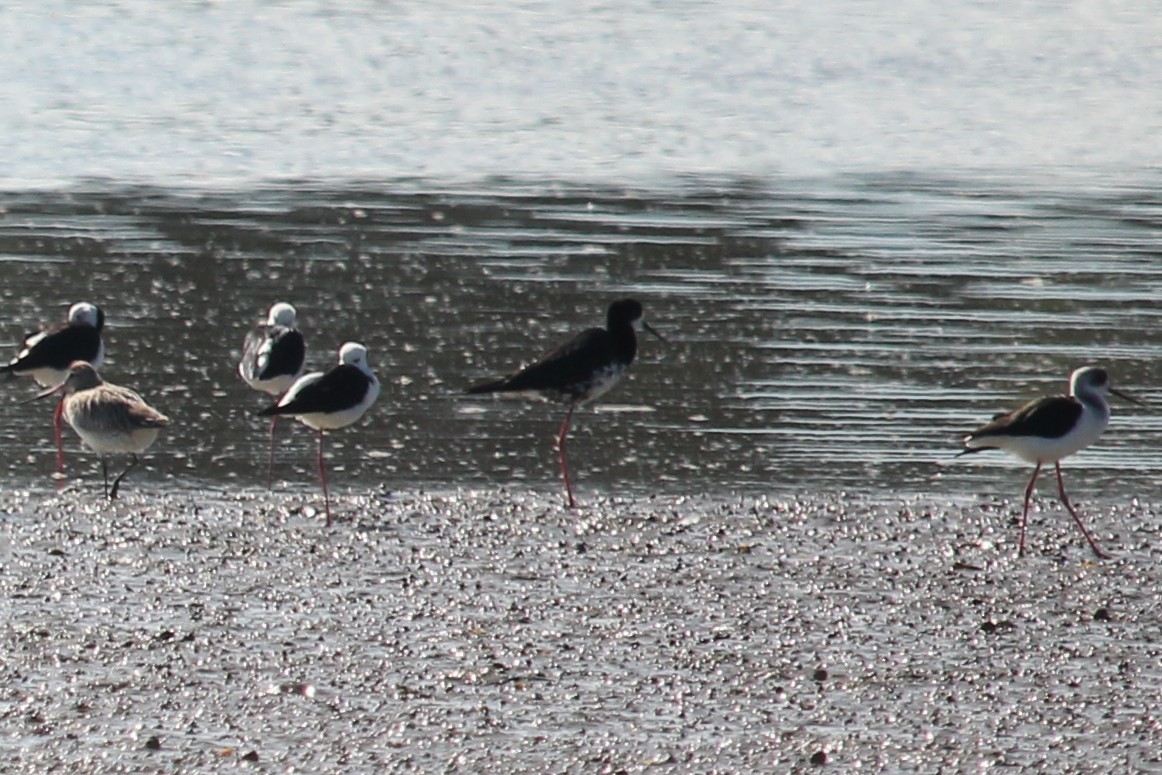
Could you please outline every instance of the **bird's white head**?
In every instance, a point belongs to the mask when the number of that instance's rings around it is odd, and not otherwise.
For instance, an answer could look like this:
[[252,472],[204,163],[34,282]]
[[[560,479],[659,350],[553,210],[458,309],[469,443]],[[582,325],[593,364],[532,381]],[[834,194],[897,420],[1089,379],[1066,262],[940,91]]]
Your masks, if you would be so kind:
[[1109,376],[1105,369],[1098,367],[1081,367],[1072,372],[1070,380],[1070,394],[1083,399],[1088,396],[1099,396],[1104,399],[1108,395],[1113,394],[1133,403],[1141,405],[1141,401],[1113,387]]
[[364,370],[368,370],[367,353],[367,349],[361,344],[354,342],[348,342],[343,344],[339,351],[339,363],[345,365],[352,365],[360,367]]
[[268,318],[267,325],[272,326],[280,326],[286,328],[294,328],[297,314],[295,309],[290,303],[280,302],[275,304],[270,308]]
[[103,321],[103,316],[99,308],[95,305],[89,302],[82,301],[74,304],[70,307],[68,314],[68,324],[75,326],[88,326],[100,329]]
[[1092,391],[1104,395],[1108,393],[1110,380],[1107,372],[1103,368],[1089,366],[1079,368],[1073,371],[1070,378],[1070,392],[1075,395],[1080,391]]

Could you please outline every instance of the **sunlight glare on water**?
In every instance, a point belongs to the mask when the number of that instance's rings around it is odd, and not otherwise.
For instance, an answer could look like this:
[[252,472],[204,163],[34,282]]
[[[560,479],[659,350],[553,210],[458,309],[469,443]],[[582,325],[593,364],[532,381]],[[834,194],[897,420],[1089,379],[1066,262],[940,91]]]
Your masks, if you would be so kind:
[[[1041,392],[1062,390],[1073,366],[1100,361],[1119,383],[1149,397],[1157,385],[1161,113],[1146,109],[1162,91],[1161,17],[1152,3],[776,3],[371,3],[48,3],[11,3],[0,16],[0,136],[7,150],[0,201],[1,322],[9,345],[80,297],[98,301],[108,312],[109,378],[139,387],[176,421],[150,459],[164,477],[230,485],[261,480],[263,429],[253,416],[262,400],[241,387],[233,367],[243,332],[277,299],[297,304],[315,368],[329,366],[341,341],[363,340],[387,386],[365,427],[333,435],[337,483],[460,486],[556,482],[552,440],[562,409],[524,402],[466,400],[463,387],[507,372],[579,328],[601,324],[609,300],[633,294],[671,344],[643,340],[632,378],[577,421],[572,447],[579,489],[994,491],[1003,456],[952,461],[960,432]],[[1152,412],[1119,405],[1109,435],[1084,456],[1089,491],[1148,484],[1158,448]],[[42,481],[52,463],[44,409],[11,405],[4,431],[13,482]],[[301,431],[285,437],[278,475],[309,478],[311,439]],[[93,470],[74,450],[72,473]]]
[[[107,376],[137,386],[176,422],[151,458],[164,475],[224,484],[260,481],[266,430],[251,414],[264,404],[238,381],[233,365],[244,331],[278,298],[295,301],[316,368],[332,364],[338,344],[352,338],[366,343],[386,389],[364,427],[332,435],[337,481],[410,485],[552,484],[557,474],[551,439],[562,417],[561,408],[536,402],[468,399],[461,391],[479,379],[505,373],[577,329],[602,324],[608,301],[632,294],[670,344],[644,337],[631,378],[606,398],[606,408],[579,414],[571,447],[580,489],[863,490],[974,492],[994,486],[998,467],[1016,467],[1002,455],[953,462],[958,433],[1039,393],[1063,391],[1071,368],[1090,361],[1108,367],[1116,382],[1150,400],[1160,348],[1158,313],[1142,307],[1162,285],[1162,264],[1149,260],[1158,236],[1162,199],[1141,190],[1082,197],[1057,190],[854,178],[826,199],[810,180],[767,188],[742,181],[659,193],[560,188],[550,198],[515,187],[429,190],[372,186],[323,190],[284,186],[198,196],[157,189],[7,195],[0,243],[12,271],[3,296],[11,348],[30,323],[64,314],[43,301],[46,286],[60,299],[98,298],[109,316]],[[1107,438],[1085,455],[1087,490],[1150,481],[1143,468],[1157,457],[1159,421],[1150,411],[1119,404]],[[47,408],[11,406],[6,430],[10,477],[38,481],[52,466]],[[295,430],[280,449],[279,476],[308,477],[314,449],[308,432]],[[12,385],[13,401],[29,389]]]

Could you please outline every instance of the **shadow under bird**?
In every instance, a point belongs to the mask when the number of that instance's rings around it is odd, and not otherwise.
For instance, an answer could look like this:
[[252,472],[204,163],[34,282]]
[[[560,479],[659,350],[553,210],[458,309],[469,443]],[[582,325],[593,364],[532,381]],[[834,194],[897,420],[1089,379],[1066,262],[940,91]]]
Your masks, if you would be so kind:
[[260,411],[258,416],[293,416],[308,427],[318,431],[318,470],[325,500],[326,526],[330,527],[333,523],[329,502],[329,495],[324,463],[324,431],[343,428],[357,422],[375,402],[380,392],[380,383],[368,365],[366,348],[360,344],[349,341],[340,348],[338,365],[325,372],[308,373],[296,380],[277,403]]
[[[247,333],[243,345],[243,354],[238,366],[239,375],[252,388],[280,399],[305,370],[306,352],[304,336],[296,329],[296,310],[292,305],[280,301],[270,308],[266,322]],[[272,488],[274,445],[278,415],[271,416],[268,458],[268,489]]]
[[1024,556],[1029,506],[1037,477],[1043,464],[1054,463],[1060,498],[1098,558],[1109,558],[1084,524],[1066,495],[1061,468],[1060,460],[1093,444],[1105,430],[1110,420],[1110,407],[1105,397],[1111,393],[1135,404],[1143,405],[1140,401],[1114,388],[1106,371],[1097,367],[1082,367],[1071,373],[1069,394],[1041,397],[1013,411],[996,415],[992,421],[976,429],[963,438],[964,450],[961,455],[996,449],[1005,450],[1036,466],[1026,489],[1020,527],[1018,555]]
[[[0,368],[0,373],[7,373],[9,377],[30,376],[43,388],[60,386],[68,375],[71,364],[76,361],[86,361],[98,369],[104,360],[105,350],[102,336],[105,320],[104,312],[91,302],[82,301],[73,304],[69,309],[66,322],[49,328],[27,334],[17,355],[6,365]],[[57,450],[57,473],[63,473],[62,402],[54,410],[54,438]]]
[[510,376],[482,383],[469,388],[466,392],[470,394],[501,393],[529,393],[538,394],[551,401],[567,404],[568,410],[555,440],[569,508],[576,507],[566,452],[566,438],[575,409],[598,398],[610,390],[624,377],[635,357],[637,348],[635,325],[640,325],[663,342],[664,338],[644,321],[642,305],[635,299],[624,299],[613,302],[608,308],[606,328],[590,328],[545,353],[536,360]]
[[[105,496],[111,500],[116,499],[121,481],[139,462],[139,456],[155,442],[161,429],[169,425],[169,418],[151,407],[134,390],[105,382],[91,363],[79,361],[72,364],[63,383],[40,392],[35,398],[41,398],[63,391],[62,412],[64,418],[87,446],[99,455],[102,466]],[[131,454],[131,464],[109,484],[106,456],[113,454]]]

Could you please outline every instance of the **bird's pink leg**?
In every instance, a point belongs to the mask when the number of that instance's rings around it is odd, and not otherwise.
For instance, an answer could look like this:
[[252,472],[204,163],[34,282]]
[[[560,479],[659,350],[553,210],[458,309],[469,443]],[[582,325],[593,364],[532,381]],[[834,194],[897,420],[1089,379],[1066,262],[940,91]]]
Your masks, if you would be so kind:
[[64,397],[62,397],[57,406],[54,412],[54,436],[57,454],[57,474],[62,476],[58,476],[58,487],[63,486],[64,482],[63,475],[64,469],[63,436],[63,417]]
[[272,415],[269,436],[268,471],[268,490],[272,490],[273,472],[273,462],[274,452],[275,434],[278,417],[278,415]]
[[556,441],[559,460],[565,484],[569,508],[576,508],[576,503],[572,491],[570,474],[567,462],[566,451],[566,438],[575,404],[570,404],[569,409],[562,424]]
[[330,528],[332,525],[332,518],[329,506],[329,495],[324,463],[323,450],[323,442],[324,434],[320,429],[318,443],[318,468],[325,501],[326,527]]
[[1111,557],[1102,550],[1089,530],[1085,526],[1066,495],[1060,463],[1056,463],[1056,470],[1059,487],[1059,493],[1062,501],[1085,537],[1091,548],[1095,554],[1099,559],[1108,559]]
[[1041,467],[1041,462],[1038,462],[1026,488],[1023,512],[1020,524],[1020,531],[1018,556],[1023,557],[1025,552],[1026,536],[1027,530],[1028,512],[1031,499],[1035,486],[1035,482]]

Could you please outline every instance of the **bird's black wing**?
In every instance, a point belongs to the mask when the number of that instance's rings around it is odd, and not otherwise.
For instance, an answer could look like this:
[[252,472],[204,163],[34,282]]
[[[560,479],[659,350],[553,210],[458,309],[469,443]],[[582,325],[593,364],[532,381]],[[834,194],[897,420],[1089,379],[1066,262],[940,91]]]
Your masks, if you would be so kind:
[[261,326],[249,332],[244,341],[243,358],[251,380],[258,381],[267,381],[280,376],[298,374],[305,359],[305,341],[300,331],[280,326]]
[[1035,436],[1045,438],[1060,438],[1071,430],[1083,411],[1082,403],[1072,396],[1059,395],[1035,400],[1012,412],[998,415],[991,421],[972,432],[969,437],[975,439],[981,439],[998,436]]
[[367,375],[356,366],[344,364],[333,368],[318,379],[304,384],[301,388],[291,387],[283,404],[276,404],[260,411],[259,416],[284,415],[301,415],[341,411],[357,405],[366,395],[369,383]]
[[[26,345],[24,350],[11,362],[0,370],[19,373],[45,368],[64,370],[74,361],[95,359],[100,350],[100,331],[90,326],[64,326],[44,334],[30,346]],[[28,339],[34,339],[38,336],[34,334]]]
[[567,390],[570,386],[584,384],[590,380],[595,369],[614,364],[615,356],[612,338],[607,330],[595,327],[584,331],[567,341],[547,351],[534,361],[511,376],[501,379],[487,382],[468,388],[468,393],[541,391],[556,391]]

